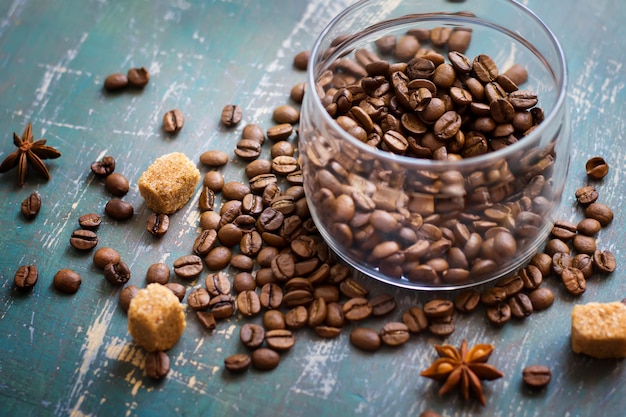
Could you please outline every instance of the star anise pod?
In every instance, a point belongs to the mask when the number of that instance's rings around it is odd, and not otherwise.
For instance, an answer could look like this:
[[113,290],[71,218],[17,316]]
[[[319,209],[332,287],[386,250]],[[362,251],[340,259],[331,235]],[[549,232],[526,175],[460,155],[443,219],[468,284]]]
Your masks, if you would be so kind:
[[466,401],[471,396],[479,401],[483,405],[487,404],[482,387],[482,380],[494,380],[502,377],[503,373],[486,363],[494,348],[491,344],[478,344],[468,351],[467,341],[463,340],[459,349],[449,345],[434,345],[439,357],[428,369],[423,371],[420,375],[443,383],[439,391],[439,395],[443,395],[455,388],[457,386]]
[[45,159],[52,159],[60,157],[61,153],[54,148],[46,145],[46,141],[44,138],[33,142],[32,126],[29,122],[21,137],[14,133],[13,136],[15,146],[19,149],[7,156],[0,166],[0,173],[6,172],[16,167],[18,168],[18,184],[22,187],[25,183],[29,165],[32,165],[35,171],[41,174],[49,181],[50,177],[49,171],[43,161]]

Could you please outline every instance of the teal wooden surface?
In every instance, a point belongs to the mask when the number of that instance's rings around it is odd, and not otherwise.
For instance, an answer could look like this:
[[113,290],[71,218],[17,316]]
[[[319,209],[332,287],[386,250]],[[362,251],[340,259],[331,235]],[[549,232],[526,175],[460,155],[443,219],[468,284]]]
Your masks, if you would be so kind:
[[[573,190],[586,183],[584,164],[589,157],[602,154],[612,167],[608,177],[597,185],[603,202],[616,209],[614,224],[599,234],[599,244],[616,254],[619,269],[608,278],[592,279],[583,297],[568,297],[556,281],[546,283],[558,296],[552,308],[496,330],[487,324],[482,314],[456,317],[456,330],[450,338],[415,337],[403,347],[367,354],[350,347],[347,331],[335,340],[321,340],[308,331],[297,332],[298,342],[272,373],[253,371],[234,376],[223,370],[223,358],[242,349],[238,340],[238,328],[246,320],[236,317],[221,323],[213,334],[207,333],[187,310],[188,327],[179,343],[170,352],[173,367],[165,381],[153,382],[143,372],[144,351],[134,345],[126,329],[126,318],[117,305],[117,293],[91,264],[91,254],[76,253],[67,243],[81,213],[102,212],[108,196],[101,181],[90,174],[89,165],[106,154],[114,155],[133,187],[126,199],[135,205],[135,217],[126,223],[106,219],[99,231],[100,245],[117,248],[134,273],[130,283],[143,287],[146,268],[154,262],[168,262],[189,253],[197,230],[196,198],[172,218],[172,229],[158,241],[143,230],[149,213],[135,186],[140,175],[158,155],[181,150],[196,162],[201,151],[220,148],[231,154],[242,128],[227,130],[218,125],[221,108],[229,102],[243,106],[244,122],[270,127],[273,107],[288,102],[289,88],[305,76],[291,67],[294,54],[309,47],[328,21],[351,2],[333,0],[283,1],[138,1],[11,0],[0,3],[0,159],[13,151],[12,132],[21,133],[30,120],[36,138],[44,137],[64,155],[49,164],[52,178],[48,183],[31,174],[24,188],[17,187],[14,171],[0,177],[0,415],[48,416],[165,415],[277,416],[356,415],[408,416],[431,407],[446,416],[554,416],[623,415],[626,365],[617,359],[600,361],[573,354],[569,344],[569,314],[574,303],[620,300],[625,297],[623,200],[626,124],[626,43],[626,6],[619,0],[524,1],[554,30],[567,54],[570,78],[569,100],[573,140],[570,173],[561,209],[563,219],[579,219],[580,213],[574,204]],[[497,347],[490,361],[505,373],[505,378],[486,384],[487,406],[466,403],[454,394],[439,398],[436,384],[418,375],[435,357],[432,343],[458,344],[463,340],[492,343]],[[145,90],[106,94],[100,89],[106,74],[144,65],[153,76]],[[521,384],[521,368],[530,363],[550,363],[555,377],[547,389],[532,393]],[[83,276],[83,285],[75,296],[62,296],[51,287],[52,275],[61,268],[72,268]],[[30,294],[15,291],[12,278],[19,264],[36,263],[41,280]],[[434,296],[367,283],[372,293],[392,292],[402,307],[422,303]],[[175,137],[161,131],[162,114],[177,107],[186,115],[185,128]],[[20,202],[35,189],[42,195],[43,209],[34,221],[24,221],[19,212]],[[225,173],[228,179],[242,179],[244,164],[233,157]],[[383,323],[372,319],[372,328]]]

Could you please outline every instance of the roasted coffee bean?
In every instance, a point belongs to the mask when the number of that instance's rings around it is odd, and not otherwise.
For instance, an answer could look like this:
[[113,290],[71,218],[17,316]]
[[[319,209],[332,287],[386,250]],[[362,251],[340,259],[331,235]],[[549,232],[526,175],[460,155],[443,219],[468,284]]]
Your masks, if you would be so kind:
[[556,253],[570,253],[571,251],[570,247],[566,243],[559,239],[550,239],[544,248],[544,252],[550,256],[552,256]]
[[428,327],[428,332],[436,336],[445,337],[450,335],[455,331],[455,327],[453,322],[435,322],[430,323]]
[[145,87],[148,83],[150,79],[150,74],[147,68],[143,67],[138,68],[132,68],[128,70],[127,76],[129,85],[133,87],[141,88]]
[[215,170],[211,170],[206,173],[203,178],[203,185],[207,187],[215,193],[220,192],[225,182],[223,174],[220,172]]
[[274,142],[283,141],[281,140],[286,140],[290,137],[293,132],[293,125],[286,123],[281,123],[283,124],[278,124],[269,128],[266,133],[267,137]]
[[169,282],[164,286],[167,288],[182,302],[186,293],[186,289],[183,285],[178,283]]
[[541,252],[534,255],[531,259],[530,264],[536,267],[541,273],[543,277],[547,277],[551,273],[552,269],[552,257],[545,253]]
[[236,292],[240,292],[248,290],[255,290],[257,286],[254,278],[251,273],[247,272],[241,272],[236,274],[234,278],[232,283],[232,287]]
[[255,277],[256,285],[260,288],[266,284],[276,283],[277,281],[273,275],[271,268],[262,268],[258,270],[257,271]]
[[577,254],[571,259],[571,263],[572,264],[568,265],[580,270],[582,271],[585,278],[589,278],[593,275],[594,271],[594,266],[593,259],[592,255],[586,254]]
[[577,232],[581,234],[589,236],[593,236],[601,230],[601,226],[600,222],[595,219],[589,218],[585,218],[578,223],[576,227]]
[[295,107],[288,105],[280,105],[274,109],[272,117],[275,122],[279,124],[285,123],[294,124],[298,122],[300,118],[300,113]]
[[258,370],[265,371],[275,369],[278,365],[280,361],[280,355],[272,349],[266,348],[259,348],[252,353],[252,365]]
[[382,343],[379,333],[374,330],[374,329],[362,327],[356,327],[351,331],[350,336],[350,342],[356,347],[363,350],[368,351],[375,351],[379,349]]
[[168,111],[164,114],[163,121],[163,128],[165,132],[170,133],[177,133],[183,128],[185,119],[183,113],[177,109],[172,110]]
[[533,310],[538,311],[545,310],[553,304],[554,300],[554,293],[548,288],[544,287],[540,287],[530,292],[528,295],[533,307]]
[[510,320],[511,316],[511,310],[509,304],[502,302],[494,306],[487,307],[487,315],[488,321],[492,324],[496,326],[501,326]]
[[128,84],[128,79],[126,75],[121,73],[114,73],[107,76],[104,81],[104,87],[106,90],[113,91],[119,90],[125,88]]
[[348,298],[352,298],[367,297],[369,291],[364,287],[356,281],[351,278],[348,278],[340,282],[339,288],[341,293]]
[[511,311],[511,315],[516,318],[521,319],[526,317],[533,313],[533,306],[531,301],[527,295],[523,293],[517,293],[508,299],[508,303]]
[[96,233],[90,230],[78,229],[73,232],[70,238],[70,245],[76,249],[83,251],[90,250],[95,247],[98,243],[98,237]]
[[230,317],[234,314],[235,310],[235,300],[229,295],[219,295],[212,298],[209,303],[209,307],[210,311],[214,315],[216,319],[225,319]]
[[202,257],[207,255],[215,246],[217,242],[217,231],[214,229],[204,229],[198,236],[195,240],[193,246],[193,252],[197,255]]
[[543,276],[541,272],[538,268],[533,265],[528,265],[520,270],[519,271],[519,275],[524,283],[524,288],[529,290],[533,290],[539,287],[543,281]]
[[241,201],[246,195],[250,193],[250,189],[247,185],[242,182],[238,181],[231,181],[224,184],[222,188],[222,193],[223,197],[229,200],[237,200]]
[[264,326],[267,330],[286,329],[285,317],[281,311],[277,310],[267,310],[263,315],[262,321]]
[[203,152],[200,156],[200,162],[205,165],[211,167],[218,167],[227,164],[229,159],[229,155],[225,152],[218,150],[210,150]]
[[41,197],[37,192],[33,192],[22,201],[21,206],[21,213],[26,219],[30,220],[36,217],[39,212],[41,208]]
[[217,246],[211,249],[204,259],[206,264],[209,269],[214,271],[223,269],[228,266],[232,257],[232,251],[226,247],[222,246]]
[[416,306],[408,309],[404,311],[402,315],[402,319],[403,323],[407,325],[408,328],[411,333],[418,334],[424,332],[428,327],[428,319],[426,315],[422,309]]
[[159,213],[152,213],[148,218],[146,225],[146,230],[152,235],[157,237],[161,237],[166,234],[169,228],[169,217],[167,214]]
[[322,324],[326,318],[327,314],[327,306],[326,301],[322,298],[317,298],[309,305],[307,314],[308,318],[308,323],[309,327],[314,327],[318,326]]
[[512,275],[502,279],[496,283],[496,286],[502,288],[506,291],[507,297],[509,297],[520,292],[524,287],[524,283],[519,275]]
[[289,254],[284,253],[276,257],[271,263],[271,268],[273,273],[277,280],[281,281],[285,281],[293,277],[295,273],[295,262],[293,256]]
[[99,161],[94,162],[91,166],[91,170],[95,175],[105,177],[109,175],[114,172],[116,164],[115,159],[111,156],[105,156]]
[[79,217],[78,222],[80,227],[86,229],[96,229],[101,223],[101,215],[93,213],[89,213]]
[[133,216],[134,212],[134,207],[129,203],[125,201],[118,199],[112,199],[106,204],[105,209],[105,213],[112,218],[116,220],[128,220]]
[[594,266],[599,272],[604,273],[611,273],[615,270],[616,266],[616,260],[614,255],[610,251],[606,250],[602,251],[596,250],[593,255],[593,262]]
[[342,328],[345,323],[345,317],[343,313],[343,309],[341,305],[337,302],[327,303],[327,310],[325,322],[328,326],[335,328]]
[[196,311],[196,316],[204,328],[210,331],[212,331],[217,327],[217,323],[215,317],[215,316],[212,312],[202,311]]
[[129,183],[127,179],[123,174],[117,173],[112,173],[106,177],[105,182],[105,187],[109,193],[115,196],[121,197],[127,194],[130,188]]
[[192,279],[198,276],[202,272],[203,268],[202,259],[195,255],[185,255],[175,260],[173,264],[174,273],[179,277],[185,279]]
[[247,370],[252,362],[252,360],[250,356],[246,354],[241,353],[237,353],[227,357],[224,360],[224,364],[225,368],[231,372],[239,373]]
[[276,329],[267,331],[265,335],[265,340],[268,347],[274,350],[279,351],[285,351],[291,349],[295,344],[295,338],[293,334],[290,330],[284,329]]
[[265,135],[263,129],[259,125],[255,124],[248,124],[242,129],[241,139],[253,139],[263,144],[265,140]]
[[561,279],[565,287],[568,292],[574,295],[580,295],[586,291],[586,281],[583,273],[579,270],[571,267],[567,267],[562,271],[561,275]]
[[261,309],[261,305],[259,297],[257,293],[253,290],[248,290],[239,293],[237,297],[237,307],[240,312],[244,315],[250,317],[255,315],[259,313]]
[[288,311],[285,315],[285,323],[286,327],[293,330],[303,328],[308,322],[308,311],[306,307],[301,305],[293,308]]
[[296,290],[291,290],[284,294],[283,301],[284,305],[289,308],[297,306],[308,305],[316,298],[310,290],[298,289],[294,289]]
[[213,210],[215,202],[215,193],[212,189],[207,186],[203,186],[200,196],[198,200],[198,205],[199,209],[203,212]]
[[279,285],[272,283],[268,283],[262,286],[260,296],[260,301],[262,306],[267,309],[277,309],[281,306],[283,299],[283,293],[282,289]]
[[585,166],[586,170],[586,173],[588,177],[594,180],[599,180],[603,178],[608,174],[609,168],[608,164],[606,162],[602,157],[597,156],[593,157],[587,161]]
[[555,274],[560,276],[565,268],[572,266],[572,257],[567,253],[559,252],[553,255],[552,262],[552,269]]
[[145,359],[145,367],[146,373],[151,379],[159,380],[165,377],[169,373],[170,369],[170,361],[169,357],[165,352],[161,351],[157,351],[153,352],[147,352]]
[[517,90],[510,93],[508,97],[510,103],[517,109],[528,109],[536,105],[538,101],[537,95],[535,92],[527,90]]
[[468,313],[474,311],[478,305],[480,301],[480,294],[477,290],[469,289],[463,291],[456,296],[454,300],[454,305],[457,310],[463,313]]
[[68,294],[73,294],[77,292],[82,282],[80,275],[74,271],[70,269],[61,269],[54,275],[53,280],[53,284],[56,289],[61,292]]
[[487,55],[482,54],[475,57],[472,64],[473,73],[475,74],[478,79],[484,83],[488,83],[493,81],[497,78],[498,74],[498,69],[495,63],[492,58]]
[[367,299],[361,297],[357,297],[349,300],[343,305],[343,310],[344,316],[347,320],[354,321],[358,321],[363,320],[369,317],[372,313],[372,308]]
[[221,115],[221,121],[223,125],[227,127],[231,127],[237,125],[242,119],[242,109],[239,105],[233,104],[228,104],[223,107]]
[[254,261],[252,258],[242,254],[233,255],[230,261],[230,266],[241,271],[252,271],[254,267]]
[[285,176],[298,170],[299,166],[297,161],[295,157],[289,156],[284,155],[282,156],[276,156],[272,161],[272,171],[279,175]]
[[146,273],[146,284],[154,283],[158,283],[165,286],[169,281],[171,272],[169,267],[166,263],[159,262],[150,265]]
[[334,327],[326,325],[315,326],[314,330],[317,335],[323,338],[330,339],[330,338],[334,338],[340,335],[342,330],[340,327]]
[[195,289],[188,295],[187,300],[189,307],[196,311],[206,310],[209,306],[211,298],[208,292],[205,288],[200,287]]
[[139,290],[139,288],[133,285],[130,285],[125,287],[120,291],[119,296],[119,305],[121,309],[125,312],[127,312],[130,304],[131,300],[135,297]]
[[384,325],[380,331],[380,336],[381,340],[385,345],[394,347],[402,345],[408,341],[410,337],[409,329],[407,325],[401,322],[389,322]]
[[596,242],[595,237],[578,234],[573,238],[572,245],[575,251],[579,253],[588,254],[593,254],[596,250]]
[[24,265],[19,267],[14,276],[14,283],[17,288],[24,289],[30,289],[37,283],[38,277],[38,271],[36,265]]
[[561,220],[556,222],[551,230],[551,235],[556,238],[560,239],[564,241],[568,241],[572,239],[576,236],[577,229],[576,225],[568,221]]
[[429,319],[435,319],[435,320],[444,318],[449,317],[453,314],[454,310],[454,305],[451,301],[447,300],[439,299],[435,299],[426,303],[423,308],[424,312]]
[[372,308],[372,316],[383,316],[390,313],[396,308],[397,304],[395,299],[393,295],[389,294],[381,294],[372,298],[371,298],[369,302]]
[[598,198],[598,193],[594,186],[585,186],[580,188],[575,192],[575,196],[579,204],[583,205],[587,205],[595,202]]
[[104,269],[104,276],[107,281],[111,284],[117,286],[126,284],[130,280],[131,272],[127,264],[123,261],[119,261],[119,262],[107,264]]
[[552,374],[550,370],[547,366],[541,365],[529,365],[524,368],[522,372],[523,380],[525,384],[533,388],[542,388],[548,385],[551,379]]
[[263,327],[259,325],[250,323],[246,323],[241,327],[240,332],[240,340],[247,348],[254,349],[260,347],[263,343],[265,339],[265,331]]
[[596,220],[600,223],[602,227],[606,227],[613,219],[614,216],[612,211],[609,207],[602,203],[594,202],[588,206],[585,210],[585,216]]
[[245,171],[247,178],[251,179],[257,176],[271,173],[272,166],[272,162],[266,159],[258,159],[251,162],[246,166]]
[[259,233],[255,230],[244,234],[240,242],[239,248],[242,254],[250,257],[254,257],[259,254],[263,247],[263,239]]
[[278,141],[272,145],[270,154],[272,158],[276,158],[280,156],[284,156],[293,157],[295,153],[295,148],[290,142],[286,141]]
[[221,227],[217,232],[217,238],[222,245],[230,248],[240,243],[241,240],[244,234],[242,229],[238,227],[235,223],[228,223]]
[[118,263],[121,259],[120,254],[115,250],[111,248],[107,247],[102,247],[95,252],[93,256],[93,262],[95,266],[103,270],[105,266],[110,263]]
[[258,158],[261,154],[261,143],[255,140],[251,139],[240,139],[235,149],[235,154],[240,158],[245,161],[252,161]]

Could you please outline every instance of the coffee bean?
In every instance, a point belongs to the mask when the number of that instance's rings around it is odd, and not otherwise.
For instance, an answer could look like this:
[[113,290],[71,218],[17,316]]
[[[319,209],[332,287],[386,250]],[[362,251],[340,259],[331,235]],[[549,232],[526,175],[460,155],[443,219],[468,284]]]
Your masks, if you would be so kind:
[[364,287],[356,281],[351,278],[348,278],[340,282],[339,288],[341,293],[345,296],[349,298],[354,298],[365,297],[368,295],[369,291]]
[[285,351],[291,349],[295,344],[295,340],[294,336],[290,330],[284,329],[276,329],[267,331],[265,335],[265,341],[269,348],[278,351]]
[[115,196],[121,197],[127,194],[129,190],[129,183],[126,177],[119,173],[112,173],[107,176],[105,182],[105,186],[108,192]]
[[592,158],[587,161],[585,166],[586,170],[586,173],[588,177],[594,180],[599,180],[605,177],[608,173],[609,169],[608,165],[602,157],[597,156]]
[[227,127],[231,127],[237,125],[242,119],[242,108],[238,105],[228,104],[223,107],[221,115],[221,121],[223,125]]
[[273,126],[267,130],[267,137],[271,140],[275,142],[286,140],[290,137],[293,132],[293,126],[287,123],[277,124],[277,125]]
[[511,310],[509,304],[502,302],[498,304],[487,308],[487,316],[488,320],[491,324],[499,327],[503,325],[510,320],[511,316]]
[[539,287],[543,281],[543,276],[541,272],[538,268],[533,265],[528,265],[520,270],[519,271],[519,275],[524,283],[524,288],[529,290],[533,290]]
[[522,372],[523,380],[525,384],[533,388],[542,388],[548,385],[551,379],[552,374],[550,370],[547,366],[541,365],[529,365],[524,368]]
[[217,238],[222,245],[226,247],[233,247],[240,242],[244,234],[242,229],[238,227],[235,223],[228,223],[221,227],[217,232]]
[[381,294],[370,299],[369,302],[372,308],[372,316],[383,316],[390,313],[396,308],[397,304],[394,296],[389,294]]
[[407,325],[409,332],[416,334],[424,332],[428,327],[428,319],[426,315],[422,309],[418,307],[411,307],[403,312],[402,317],[403,323]]
[[202,272],[203,268],[202,259],[195,255],[185,255],[175,260],[173,264],[175,274],[179,277],[186,279],[192,279],[198,276]]
[[211,270],[220,270],[225,268],[229,263],[232,257],[232,252],[226,247],[221,246],[217,246],[211,249],[204,259],[207,266]]
[[233,200],[237,200],[241,201],[246,195],[250,193],[250,189],[247,185],[242,182],[236,181],[231,181],[224,184],[222,190],[222,194],[226,199]]
[[163,119],[163,128],[165,132],[170,133],[176,133],[180,131],[183,127],[185,119],[183,114],[179,109],[174,109],[165,113]]
[[283,293],[282,289],[279,285],[272,283],[267,283],[261,287],[260,300],[262,306],[267,309],[277,309],[280,307],[283,300]]
[[526,317],[533,313],[533,306],[531,301],[527,295],[523,293],[518,293],[508,298],[508,303],[511,311],[511,315],[516,318],[521,319]]
[[541,287],[534,290],[529,293],[528,296],[532,304],[534,310],[538,311],[546,309],[552,305],[554,301],[554,293],[550,289],[545,287]]
[[106,90],[113,91],[119,90],[126,87],[128,84],[128,79],[126,74],[118,73],[114,73],[107,76],[104,81],[104,87]]
[[200,162],[205,165],[211,167],[218,167],[227,164],[229,159],[229,155],[225,152],[218,150],[210,150],[203,152],[200,156]]
[[252,364],[256,369],[265,371],[275,369],[278,365],[280,361],[280,357],[278,353],[271,349],[265,348],[259,348],[252,353]]
[[578,223],[576,227],[577,232],[589,236],[593,236],[600,231],[602,226],[598,220],[590,218],[585,218]]
[[131,272],[127,264],[123,261],[119,261],[119,262],[107,264],[104,268],[104,276],[107,281],[111,284],[116,286],[123,285],[129,281],[131,276]]
[[224,364],[226,369],[232,372],[238,373],[246,371],[249,367],[252,362],[251,356],[241,353],[237,353],[239,354],[234,354],[224,359]]
[[168,283],[170,278],[170,269],[165,263],[159,262],[161,263],[155,263],[150,265],[146,273],[146,283],[158,283],[164,285]]
[[146,225],[146,230],[152,235],[157,237],[161,237],[166,234],[169,228],[169,217],[167,214],[159,213],[152,213],[148,218]]
[[98,237],[96,233],[90,230],[78,229],[73,232],[70,238],[70,245],[76,249],[81,251],[85,251],[90,250],[96,246],[98,242]]
[[556,275],[560,276],[565,268],[572,266],[572,257],[567,253],[559,252],[554,254],[552,262],[552,270]]
[[211,296],[225,295],[229,295],[231,292],[231,284],[227,274],[221,271],[214,273],[208,274],[205,280],[205,285],[207,290]]
[[263,315],[262,321],[264,326],[267,330],[271,330],[284,329],[286,328],[285,317],[281,311],[277,310],[267,310]]
[[571,258],[571,263],[572,264],[568,265],[580,270],[582,272],[586,279],[591,277],[594,273],[594,265],[592,256],[588,254],[578,254]]
[[265,339],[265,331],[263,327],[259,325],[250,323],[246,323],[241,327],[240,332],[240,340],[247,348],[254,349],[260,347],[263,343]]
[[285,123],[294,124],[298,122],[300,118],[300,113],[295,107],[288,105],[280,105],[274,109],[272,117],[275,122],[279,124]]
[[252,161],[258,158],[261,154],[261,143],[255,140],[251,139],[241,139],[237,144],[236,148],[234,152],[240,158],[245,161]]
[[475,290],[469,289],[463,291],[456,296],[454,300],[454,307],[459,311],[464,313],[468,313],[474,311],[478,305],[480,301],[480,294]]
[[614,255],[610,251],[606,250],[602,251],[596,250],[593,255],[593,265],[599,272],[604,273],[611,273],[615,270],[616,266],[616,260]]
[[186,289],[183,285],[178,283],[169,282],[164,286],[167,288],[182,302],[186,293]]
[[586,281],[583,274],[580,270],[571,267],[567,267],[562,271],[561,275],[561,279],[567,291],[571,294],[576,295],[580,295],[586,291]]
[[77,292],[82,282],[80,275],[74,271],[70,269],[61,269],[54,275],[53,280],[53,284],[56,289],[61,292],[68,294],[73,294]]
[[587,205],[595,202],[598,198],[598,193],[594,186],[585,186],[580,188],[575,192],[575,196],[579,204],[583,205]]
[[188,295],[187,300],[189,307],[196,311],[200,311],[205,310],[209,307],[209,305],[211,298],[208,292],[205,288],[200,287],[195,289]]
[[213,331],[216,327],[217,325],[215,317],[213,313],[205,311],[196,311],[196,316],[204,328],[210,331]]
[[86,229],[96,229],[101,223],[101,215],[93,213],[89,213],[79,217],[78,222],[80,227]]
[[116,220],[128,220],[133,216],[134,212],[134,207],[129,203],[125,201],[118,199],[112,199],[105,205],[105,213],[112,218]]
[[307,69],[308,62],[310,58],[310,51],[302,51],[297,53],[294,57],[293,62],[293,66],[297,69],[303,71]]
[[30,289],[37,283],[38,279],[38,268],[34,265],[23,265],[19,267],[14,276],[14,283],[17,288],[22,289]]
[[242,129],[241,139],[252,139],[257,141],[262,144],[265,140],[265,135],[263,129],[259,125],[255,124],[248,124]]
[[115,263],[119,262],[121,258],[118,252],[112,248],[106,247],[102,247],[95,252],[93,256],[93,262],[95,266],[103,270],[105,266],[110,263]]
[[286,327],[293,330],[302,328],[307,324],[308,320],[308,312],[306,307],[301,305],[293,308],[288,311],[285,315],[285,323]]
[[266,159],[258,159],[251,162],[246,166],[245,171],[247,178],[250,179],[255,177],[259,175],[267,174],[271,174],[272,162]]
[[472,66],[473,72],[478,79],[484,83],[488,83],[496,79],[498,75],[498,69],[495,63],[492,58],[487,55],[482,54],[475,57],[473,61]]
[[217,234],[216,230],[212,229],[204,229],[198,236],[195,240],[193,246],[193,251],[196,255],[201,256],[206,256],[215,246],[217,242]]
[[150,79],[150,74],[147,68],[143,67],[138,68],[132,68],[128,70],[127,76],[129,85],[133,87],[141,88],[145,87],[148,83]]
[[125,312],[127,312],[131,301],[136,295],[139,290],[139,288],[133,285],[130,285],[123,288],[119,293],[119,305],[121,309]]
[[257,286],[256,282],[254,278],[251,273],[247,272],[241,272],[236,274],[233,280],[232,287],[236,292],[242,292],[248,290],[255,290]]
[[257,293],[253,290],[248,290],[239,293],[237,297],[237,307],[240,312],[245,316],[251,317],[259,313],[261,309],[261,305],[259,297]]
[[606,227],[613,219],[614,216],[612,211],[609,207],[602,203],[594,202],[589,205],[585,210],[585,216],[596,220],[600,223],[602,227]]
[[453,322],[440,322],[434,321],[429,324],[428,329],[429,333],[439,337],[445,337],[450,335],[455,331],[455,327]]
[[324,298],[319,297],[314,299],[312,303],[310,304],[307,312],[308,320],[308,325],[313,328],[322,324],[326,318],[327,314],[327,304]]
[[206,173],[203,178],[203,185],[208,188],[215,193],[217,193],[221,191],[224,184],[225,183],[223,174],[220,171],[212,170]]
[[39,212],[41,208],[41,197],[37,192],[33,192],[22,201],[21,206],[21,213],[26,219],[31,220],[35,218]]
[[356,347],[363,350],[368,351],[375,351],[379,349],[381,345],[381,339],[379,333],[374,330],[374,329],[362,327],[356,327],[351,331],[350,336],[350,342]]
[[454,310],[454,305],[451,301],[447,300],[439,299],[435,299],[426,303],[423,308],[424,312],[428,318],[433,319],[439,319],[451,316]]
[[111,156],[105,156],[99,161],[92,163],[91,167],[91,171],[96,175],[105,177],[109,175],[114,172],[116,164],[115,159]]
[[170,369],[170,361],[169,357],[165,352],[161,351],[157,351],[153,352],[147,352],[145,359],[145,367],[146,373],[151,379],[159,380],[165,377],[169,373]]
[[552,257],[545,253],[541,252],[536,254],[531,258],[530,265],[534,266],[539,270],[543,277],[547,277],[551,273],[552,269]]
[[551,230],[551,235],[556,238],[560,239],[564,241],[568,241],[572,239],[576,236],[577,226],[571,222],[567,221],[560,220],[555,222],[553,227]]
[[209,304],[210,311],[214,315],[216,319],[225,319],[230,317],[234,314],[235,310],[235,300],[232,296],[223,294],[212,298]]
[[593,254],[596,249],[596,242],[594,237],[579,234],[574,237],[572,243],[573,247],[578,253],[589,254]]
[[381,339],[384,344],[390,346],[399,346],[405,343],[409,340],[410,335],[408,326],[406,324],[399,322],[389,322],[384,325],[380,332]]
[[368,318],[372,313],[372,307],[366,298],[357,297],[349,300],[343,305],[343,310],[344,316],[347,320],[354,321],[359,321]]

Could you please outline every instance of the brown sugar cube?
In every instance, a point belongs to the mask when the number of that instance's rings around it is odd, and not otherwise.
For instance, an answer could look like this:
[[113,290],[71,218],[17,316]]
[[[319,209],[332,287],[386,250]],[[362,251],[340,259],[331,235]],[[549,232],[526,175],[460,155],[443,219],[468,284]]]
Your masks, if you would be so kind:
[[170,214],[182,208],[193,195],[200,180],[200,173],[196,166],[182,153],[176,152],[158,157],[139,178],[138,185],[140,193],[145,200],[147,207],[157,213]]
[[626,357],[626,305],[620,302],[602,303],[591,302],[587,304],[574,306],[571,315],[571,340],[573,352],[582,353],[597,358],[621,358]]
[[175,345],[181,336],[186,326],[185,318],[182,305],[173,292],[163,285],[156,283],[150,283],[145,289],[140,289],[130,303],[128,311],[128,329],[135,342],[149,352],[166,351]]

